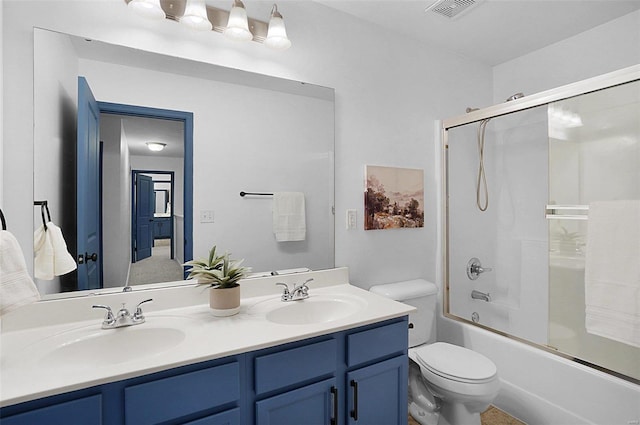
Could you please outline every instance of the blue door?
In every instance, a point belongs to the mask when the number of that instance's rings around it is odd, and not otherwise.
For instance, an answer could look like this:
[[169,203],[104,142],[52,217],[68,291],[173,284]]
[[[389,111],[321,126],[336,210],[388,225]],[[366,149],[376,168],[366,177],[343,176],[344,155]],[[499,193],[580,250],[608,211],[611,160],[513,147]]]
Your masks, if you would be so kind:
[[78,270],[78,290],[102,288],[102,267],[100,207],[101,199],[100,176],[99,122],[100,112],[98,105],[85,78],[78,76],[78,111],[77,134],[77,179],[76,183],[77,209],[77,248]]
[[141,174],[135,173],[135,203],[134,207],[135,211],[135,228],[136,232],[135,237],[135,261],[139,261],[151,256],[153,243],[153,218],[155,207],[155,199],[154,186],[152,178]]

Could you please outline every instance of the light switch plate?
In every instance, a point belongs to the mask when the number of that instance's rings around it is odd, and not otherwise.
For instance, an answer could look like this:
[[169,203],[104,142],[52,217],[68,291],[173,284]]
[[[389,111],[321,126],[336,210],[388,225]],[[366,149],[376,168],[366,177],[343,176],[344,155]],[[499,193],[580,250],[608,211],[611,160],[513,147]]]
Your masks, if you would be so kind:
[[347,230],[356,229],[357,223],[357,210],[353,209],[348,209],[346,212],[346,228]]
[[214,221],[214,211],[210,210],[201,210],[200,213],[200,223],[213,223]]

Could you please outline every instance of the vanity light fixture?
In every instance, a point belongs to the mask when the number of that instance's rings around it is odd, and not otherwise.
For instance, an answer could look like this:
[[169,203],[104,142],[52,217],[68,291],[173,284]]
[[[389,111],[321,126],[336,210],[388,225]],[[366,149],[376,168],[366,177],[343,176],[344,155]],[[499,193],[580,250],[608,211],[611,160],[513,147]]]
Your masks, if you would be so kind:
[[179,22],[191,28],[198,30],[211,30],[223,34],[229,39],[244,41],[251,41],[262,43],[275,50],[286,50],[291,46],[291,42],[287,36],[283,18],[274,3],[271,11],[269,23],[249,18],[242,0],[233,0],[231,11],[222,10],[206,4],[206,0],[123,0],[130,8],[149,17],[160,18],[164,17],[169,20]]
[[132,0],[128,3],[128,7],[135,11],[138,14],[144,17],[152,19],[164,19],[166,15],[160,4],[160,0]]
[[287,50],[291,45],[291,41],[288,39],[282,15],[278,11],[277,6],[275,3],[272,8],[270,22],[269,20],[268,32],[264,44],[271,48],[278,50]]
[[166,143],[156,142],[146,142],[148,149],[154,152],[158,152],[163,150],[166,146]]
[[202,31],[208,31],[212,30],[213,26],[208,18],[206,9],[205,0],[187,0],[184,14],[180,19],[180,23],[181,23],[191,28]]

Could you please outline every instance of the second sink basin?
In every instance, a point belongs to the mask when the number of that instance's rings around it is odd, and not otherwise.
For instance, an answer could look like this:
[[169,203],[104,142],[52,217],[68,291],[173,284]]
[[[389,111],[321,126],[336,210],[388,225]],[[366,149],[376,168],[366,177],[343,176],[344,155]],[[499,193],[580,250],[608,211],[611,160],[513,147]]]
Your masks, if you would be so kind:
[[296,301],[283,302],[279,300],[271,300],[259,307],[261,310],[266,311],[265,319],[269,321],[278,324],[291,325],[304,325],[324,323],[333,321],[348,317],[362,310],[366,305],[366,301],[356,297],[346,296],[339,296],[311,295],[309,298]]

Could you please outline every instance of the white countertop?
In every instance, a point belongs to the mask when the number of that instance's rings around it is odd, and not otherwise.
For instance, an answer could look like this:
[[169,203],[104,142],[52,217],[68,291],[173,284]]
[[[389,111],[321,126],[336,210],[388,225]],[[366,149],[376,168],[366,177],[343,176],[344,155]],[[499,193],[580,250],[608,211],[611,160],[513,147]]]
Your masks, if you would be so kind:
[[[352,328],[406,315],[415,308],[387,299],[343,282],[339,278],[333,281],[320,271],[296,275],[297,283],[309,275],[319,280],[317,287],[310,283],[310,297],[345,297],[359,300],[360,308],[348,316],[325,323],[301,324],[279,324],[266,320],[267,306],[280,305],[279,296],[273,289],[272,277],[252,283],[258,290],[247,289],[248,295],[259,294],[268,288],[269,295],[243,297],[239,314],[228,317],[213,317],[207,304],[201,303],[179,307],[145,310],[146,323],[119,329],[105,331],[100,328],[103,311],[86,314],[91,320],[69,321],[47,325],[12,329],[4,325],[1,337],[0,390],[0,406],[6,406],[43,397],[138,376],[185,365],[251,351]],[[67,350],[64,357],[44,357],[48,347],[64,345],[69,339],[89,338],[102,332],[129,332],[144,328],[164,327],[168,324],[184,334],[184,339],[176,346],[158,351],[139,346],[128,349],[125,343],[115,360],[98,365],[81,361],[82,354]],[[101,304],[105,298],[80,301]],[[150,292],[135,294],[140,300],[148,296]],[[50,310],[56,306],[49,304],[46,308]]]

